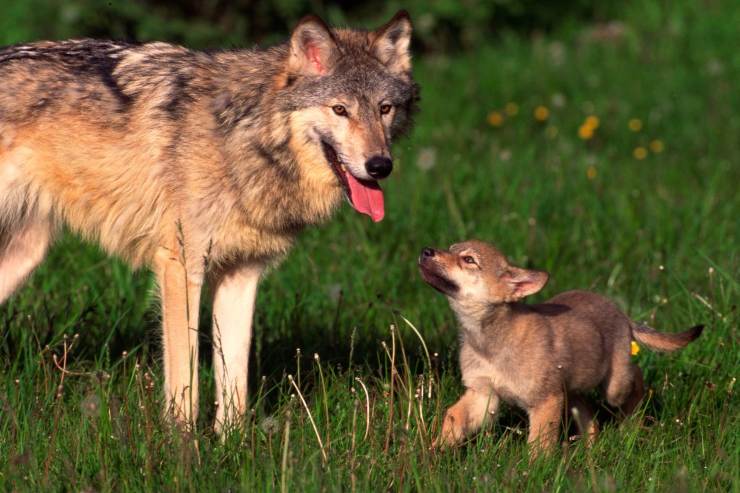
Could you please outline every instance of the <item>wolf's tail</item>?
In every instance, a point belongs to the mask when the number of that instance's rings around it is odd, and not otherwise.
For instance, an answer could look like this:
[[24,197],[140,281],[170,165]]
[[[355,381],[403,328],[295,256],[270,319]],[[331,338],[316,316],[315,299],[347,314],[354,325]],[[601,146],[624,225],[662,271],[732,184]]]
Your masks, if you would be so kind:
[[695,326],[683,332],[677,333],[661,333],[648,326],[644,325],[633,324],[632,329],[633,338],[650,349],[660,352],[671,352],[682,348],[699,337],[705,327],[702,325]]

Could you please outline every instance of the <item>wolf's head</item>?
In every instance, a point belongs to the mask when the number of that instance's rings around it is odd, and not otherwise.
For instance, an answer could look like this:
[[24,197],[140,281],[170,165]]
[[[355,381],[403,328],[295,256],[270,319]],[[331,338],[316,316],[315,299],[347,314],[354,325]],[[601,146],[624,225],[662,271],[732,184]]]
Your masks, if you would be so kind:
[[377,182],[391,174],[393,166],[390,150],[391,140],[408,128],[417,98],[417,87],[411,77],[411,60],[409,50],[412,26],[407,13],[401,10],[387,24],[374,31],[332,29],[316,16],[305,17],[293,31],[289,44],[287,67],[279,84],[284,108],[289,114],[295,154],[300,165],[311,173],[322,174],[331,169],[337,186],[341,186],[351,204],[358,212],[369,215],[374,221],[380,221],[384,215],[383,193]]
[[549,277],[546,272],[520,268],[510,264],[507,258],[492,245],[476,240],[453,244],[447,251],[424,247],[419,258],[419,266],[422,277],[430,285],[460,305],[483,305],[513,302],[539,291],[544,287]]

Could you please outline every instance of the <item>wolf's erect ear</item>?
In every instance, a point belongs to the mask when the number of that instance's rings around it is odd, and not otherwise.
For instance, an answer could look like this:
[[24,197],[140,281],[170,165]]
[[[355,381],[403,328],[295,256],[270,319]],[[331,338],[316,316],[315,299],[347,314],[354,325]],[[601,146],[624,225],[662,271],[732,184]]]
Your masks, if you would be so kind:
[[543,271],[529,270],[516,267],[511,267],[502,275],[502,279],[510,286],[510,293],[508,299],[511,301],[517,300],[538,292],[545,286],[549,278],[548,273]]
[[399,74],[404,74],[409,72],[411,68],[410,44],[412,31],[412,26],[408,12],[402,9],[387,23],[375,31],[370,33],[371,47],[371,51],[391,72]]
[[310,15],[302,19],[292,32],[290,43],[289,68],[291,72],[317,76],[325,75],[330,72],[337,58],[339,52],[336,41],[329,27],[318,16]]

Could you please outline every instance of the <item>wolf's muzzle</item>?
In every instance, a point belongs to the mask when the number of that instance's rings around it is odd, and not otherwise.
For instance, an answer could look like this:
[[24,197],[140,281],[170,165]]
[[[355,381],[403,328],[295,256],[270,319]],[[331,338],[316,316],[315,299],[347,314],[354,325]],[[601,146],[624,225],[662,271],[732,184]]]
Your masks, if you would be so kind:
[[382,179],[388,177],[392,171],[393,165],[390,158],[379,156],[375,156],[366,161],[365,168],[370,176],[375,179]]

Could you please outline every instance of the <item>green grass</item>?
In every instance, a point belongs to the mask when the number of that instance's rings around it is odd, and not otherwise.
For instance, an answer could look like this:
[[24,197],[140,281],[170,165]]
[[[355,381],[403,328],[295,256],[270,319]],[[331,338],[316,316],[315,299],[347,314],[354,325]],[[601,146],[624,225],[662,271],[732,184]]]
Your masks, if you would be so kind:
[[[740,13],[732,2],[670,5],[651,2],[624,10],[625,33],[619,40],[593,41],[587,26],[531,39],[507,37],[474,53],[417,59],[417,76],[423,88],[422,112],[413,135],[396,145],[397,169],[386,185],[387,218],[376,226],[345,207],[329,225],[305,233],[288,259],[264,281],[258,299],[250,385],[252,411],[241,433],[230,434],[224,444],[209,430],[214,411],[207,325],[203,327],[201,416],[195,434],[184,436],[170,431],[160,419],[161,374],[157,331],[159,312],[150,273],[130,273],[126,266],[69,236],[61,240],[27,285],[0,309],[0,490],[260,491],[284,488],[294,491],[460,490],[739,491],[740,483],[737,370],[740,357],[737,328],[740,153],[740,59],[736,47]],[[651,391],[639,418],[619,425],[608,419],[598,443],[588,451],[579,441],[529,465],[523,413],[509,408],[497,422],[456,451],[432,454],[428,449],[444,410],[462,391],[456,364],[456,324],[444,298],[423,284],[416,272],[416,257],[422,245],[444,246],[472,236],[495,242],[518,264],[549,270],[553,279],[536,301],[570,288],[588,288],[612,297],[632,316],[670,332],[705,322],[705,334],[681,353],[665,356],[643,351],[637,356]],[[292,374],[307,402],[328,456],[326,464],[307,414],[286,375]],[[577,129],[590,114],[601,122],[592,139],[580,140]],[[432,356],[430,364],[417,337],[401,316],[418,327]],[[61,356],[69,343],[65,377],[52,360]],[[548,120],[539,123],[532,114],[540,104],[549,110]],[[492,110],[506,116],[499,128],[486,122]],[[627,127],[633,117],[643,122],[637,133]],[[649,150],[656,138],[665,144],[662,153]],[[508,101],[517,104],[517,115],[505,113]],[[642,161],[633,156],[638,146],[648,150]],[[394,354],[395,379],[384,346]]]

